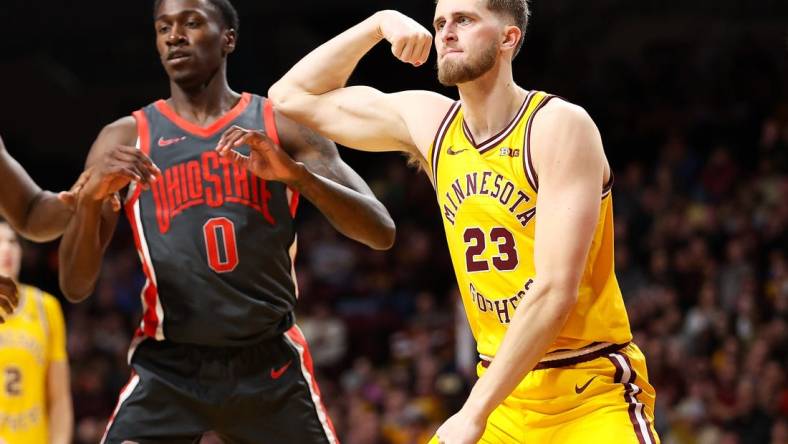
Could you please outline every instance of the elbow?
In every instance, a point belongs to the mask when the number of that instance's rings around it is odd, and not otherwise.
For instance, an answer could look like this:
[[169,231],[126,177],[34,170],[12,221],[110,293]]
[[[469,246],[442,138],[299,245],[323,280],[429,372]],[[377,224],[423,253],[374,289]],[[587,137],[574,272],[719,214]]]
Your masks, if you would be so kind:
[[559,277],[549,276],[544,278],[540,276],[540,285],[543,290],[540,294],[545,297],[547,302],[554,306],[557,312],[563,314],[568,314],[576,305],[578,298],[579,283],[573,278],[567,276],[563,277]]
[[376,250],[383,251],[388,250],[392,248],[394,244],[396,236],[396,227],[393,221],[389,218],[383,225],[378,236],[374,245],[370,245],[370,247]]
[[269,88],[268,93],[268,100],[270,100],[275,110],[287,115],[293,112],[292,106],[292,102],[287,98],[293,94],[292,88],[289,88],[280,80]]
[[80,303],[89,297],[93,290],[92,285],[81,285],[65,277],[63,272],[59,277],[59,286],[62,293],[66,299],[71,303]]

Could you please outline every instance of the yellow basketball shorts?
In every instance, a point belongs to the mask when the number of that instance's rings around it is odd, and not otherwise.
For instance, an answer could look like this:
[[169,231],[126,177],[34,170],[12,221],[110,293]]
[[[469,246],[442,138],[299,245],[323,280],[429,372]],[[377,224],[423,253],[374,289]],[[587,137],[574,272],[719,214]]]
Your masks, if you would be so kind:
[[[645,359],[639,348],[632,342],[621,348],[576,364],[553,368],[537,369],[530,372],[507,399],[490,415],[485,432],[480,442],[486,444],[555,443],[658,444],[660,440],[653,426],[655,391],[648,381]],[[485,370],[481,362],[476,370],[481,378]],[[434,436],[429,443],[439,443]]]

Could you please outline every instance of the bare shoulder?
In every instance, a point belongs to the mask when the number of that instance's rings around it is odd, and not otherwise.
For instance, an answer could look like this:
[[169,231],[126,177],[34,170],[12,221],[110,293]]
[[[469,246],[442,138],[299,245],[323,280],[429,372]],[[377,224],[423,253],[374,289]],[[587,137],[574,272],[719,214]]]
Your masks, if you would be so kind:
[[577,131],[596,129],[596,126],[592,118],[584,108],[558,97],[555,97],[544,105],[544,107],[534,116],[533,129],[534,132],[552,132],[557,130],[562,132]]
[[410,90],[390,94],[393,102],[408,127],[412,139],[421,153],[426,156],[441,123],[455,102],[452,98],[433,92],[424,90]]
[[135,145],[137,136],[137,127],[136,120],[131,116],[125,116],[103,127],[90,150],[86,164],[88,166],[92,165],[100,154],[107,151],[116,145]]
[[529,142],[529,149],[537,175],[542,176],[548,172],[583,170],[598,170],[603,173],[609,169],[605,155],[599,130],[588,112],[582,107],[559,98],[553,98],[533,117],[532,130]]
[[602,148],[601,139],[596,125],[591,117],[583,107],[577,105],[556,97],[548,102],[533,118],[531,140],[532,156],[543,157],[566,154],[577,154],[573,152],[579,150],[585,151],[592,150],[601,152]]

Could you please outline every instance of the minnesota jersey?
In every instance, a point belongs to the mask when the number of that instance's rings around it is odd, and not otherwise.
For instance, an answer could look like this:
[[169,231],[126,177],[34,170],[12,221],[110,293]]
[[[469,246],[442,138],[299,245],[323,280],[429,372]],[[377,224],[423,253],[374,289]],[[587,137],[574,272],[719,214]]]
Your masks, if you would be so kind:
[[[292,257],[295,253],[295,234],[293,219],[298,196],[281,183],[265,181],[219,156],[215,150],[222,133],[232,125],[265,131],[271,139],[278,141],[272,109],[263,98],[245,93],[235,107],[209,127],[200,127],[180,117],[163,99],[133,113],[137,125],[140,149],[147,154],[163,173],[148,191],[132,187],[126,209],[147,280],[142,292],[143,314],[140,331],[142,336],[187,343],[216,346],[246,345],[282,334],[293,325],[292,310],[296,300]],[[241,147],[240,151],[248,155],[248,147]]]
[[52,296],[33,287],[20,285],[18,289],[21,303],[13,315],[0,327],[0,441],[9,444],[43,443],[48,442],[47,388],[48,366],[54,362],[62,362],[66,360],[64,320],[58,301]]
[[[532,122],[536,113],[554,97],[543,92],[531,91],[512,121],[502,132],[483,142],[476,142],[463,119],[463,107],[459,101],[453,105],[440,127],[430,152],[429,161],[450,252],[467,316],[481,355],[487,359],[494,356],[518,305],[528,298],[529,291],[537,280],[534,263],[534,234],[537,221],[538,178],[531,163],[529,140]],[[600,190],[600,214],[580,285],[577,302],[565,325],[543,361],[567,359],[585,353],[628,342],[631,338],[628,320],[623,301],[614,273],[611,183]]]

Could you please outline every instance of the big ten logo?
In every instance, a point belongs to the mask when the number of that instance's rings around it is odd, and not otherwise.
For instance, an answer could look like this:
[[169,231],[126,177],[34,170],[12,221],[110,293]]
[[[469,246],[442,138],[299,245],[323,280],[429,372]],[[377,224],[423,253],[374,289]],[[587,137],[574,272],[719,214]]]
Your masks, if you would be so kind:
[[503,157],[510,157],[514,158],[520,156],[520,149],[515,149],[507,147],[504,147],[500,148],[500,156]]

